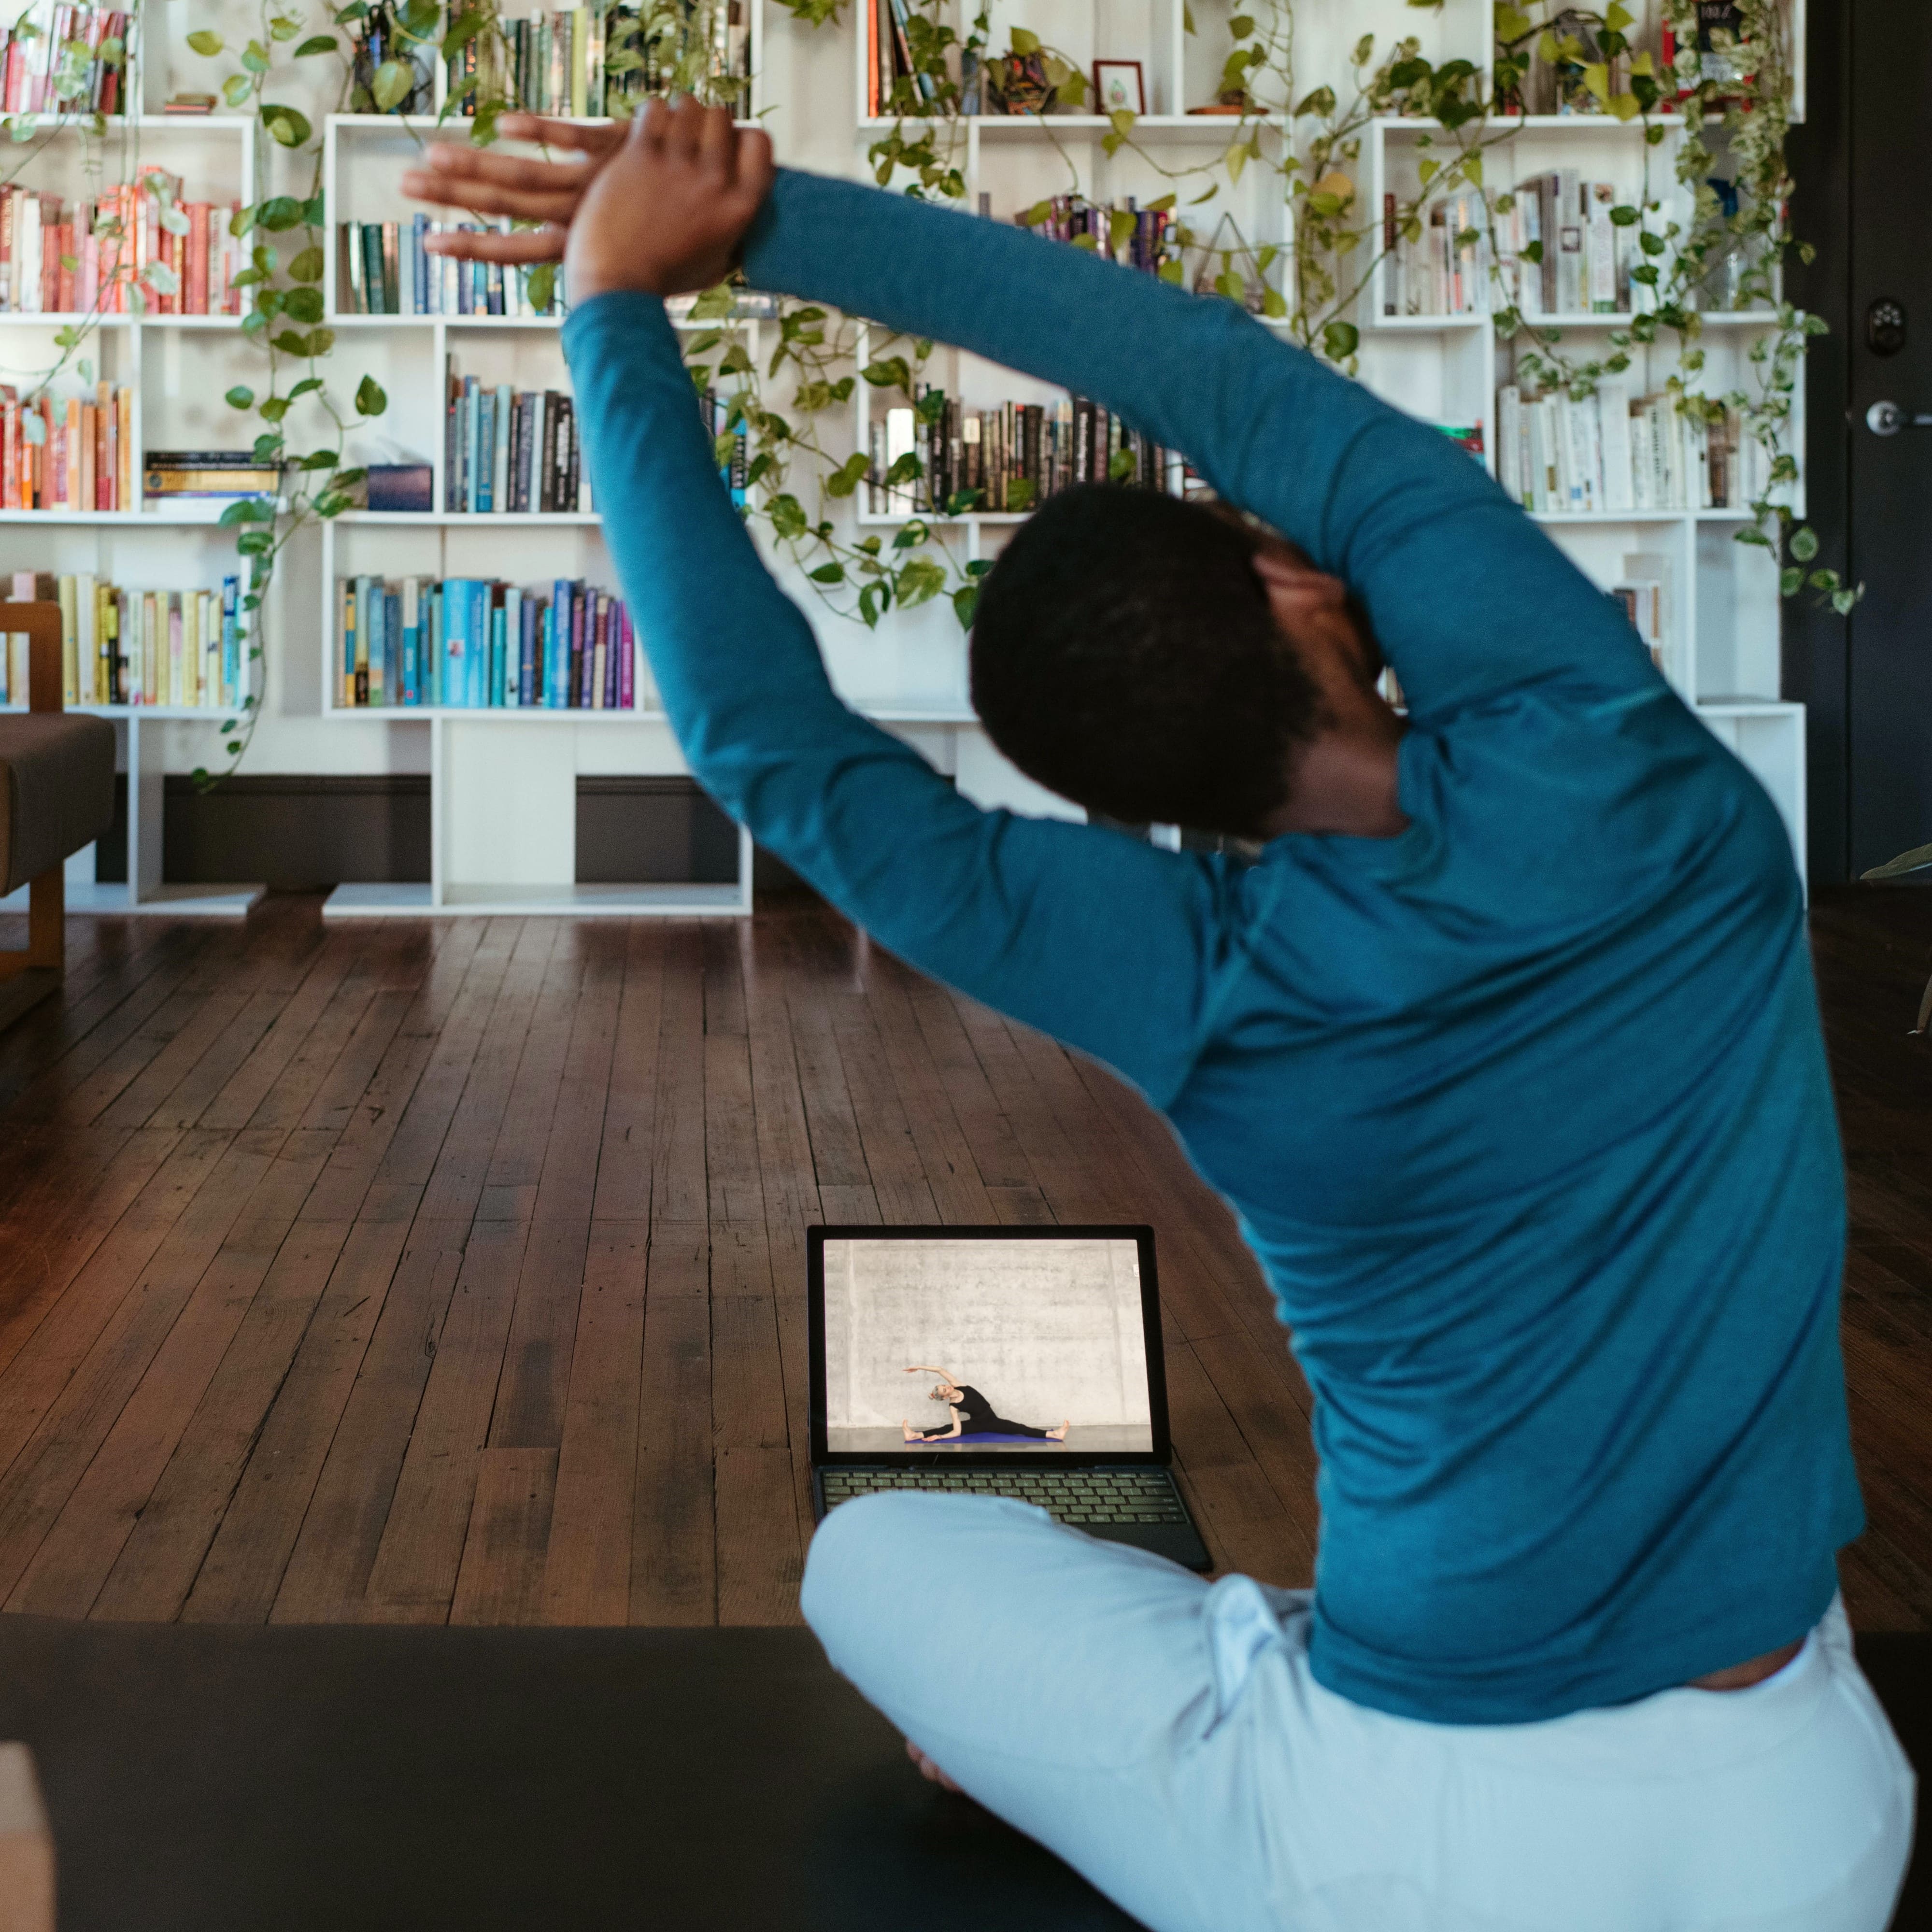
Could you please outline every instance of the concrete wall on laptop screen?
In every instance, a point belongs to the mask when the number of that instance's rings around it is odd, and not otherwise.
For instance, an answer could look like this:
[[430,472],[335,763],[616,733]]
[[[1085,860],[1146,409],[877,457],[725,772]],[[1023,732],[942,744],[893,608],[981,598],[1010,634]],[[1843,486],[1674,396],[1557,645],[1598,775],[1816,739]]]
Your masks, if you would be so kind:
[[1030,1425],[1148,1425],[1150,1421],[1136,1247],[1131,1241],[1027,1240],[828,1242],[825,1257],[827,1418],[832,1427],[897,1428],[903,1418],[921,1429],[946,1425],[946,1407],[929,1399],[934,1376],[906,1374],[909,1364],[935,1365],[979,1390],[1004,1418]]

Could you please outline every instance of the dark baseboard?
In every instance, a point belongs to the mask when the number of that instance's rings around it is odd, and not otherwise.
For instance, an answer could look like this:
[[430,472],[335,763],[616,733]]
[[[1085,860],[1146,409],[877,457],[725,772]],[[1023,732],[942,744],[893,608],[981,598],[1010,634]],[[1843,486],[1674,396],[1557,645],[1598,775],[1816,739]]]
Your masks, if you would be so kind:
[[[164,786],[163,878],[171,884],[258,881],[280,890],[314,890],[345,883],[426,881],[430,873],[430,800],[427,775],[239,775],[200,792],[188,776],[169,776]],[[578,780],[576,877],[580,883],[725,883],[736,877],[736,832],[730,820],[690,778],[681,776],[585,777]],[[97,878],[116,882],[127,878],[125,776],[118,779],[116,824],[97,844]],[[784,866],[760,852],[754,877],[760,890],[782,890],[796,881]]]

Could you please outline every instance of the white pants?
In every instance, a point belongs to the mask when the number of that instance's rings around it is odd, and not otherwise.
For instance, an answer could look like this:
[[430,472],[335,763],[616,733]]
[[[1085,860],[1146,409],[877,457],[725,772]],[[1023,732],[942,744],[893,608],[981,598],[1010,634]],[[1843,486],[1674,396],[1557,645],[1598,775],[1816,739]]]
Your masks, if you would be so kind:
[[1004,1499],[902,1492],[864,1498],[836,1509],[816,1534],[804,1575],[803,1611],[836,1667],[974,1797],[1061,1856],[1155,1932],[1883,1932],[1911,1851],[1914,1778],[1852,1654],[1844,1610],[1836,1604],[1792,1666],[1755,1688],[1724,1694],[1672,1688],[1633,1704],[1514,1726],[1435,1725],[1358,1706],[1315,1682],[1307,1662],[1308,1596],[1231,1576],[1211,1585],[1166,1561],[1057,1526],[1042,1510]]

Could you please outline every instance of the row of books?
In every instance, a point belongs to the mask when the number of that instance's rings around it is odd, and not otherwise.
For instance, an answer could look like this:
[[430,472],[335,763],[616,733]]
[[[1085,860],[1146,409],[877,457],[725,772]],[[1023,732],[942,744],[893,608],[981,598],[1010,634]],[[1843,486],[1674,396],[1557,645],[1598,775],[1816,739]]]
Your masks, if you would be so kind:
[[[1016,222],[1046,238],[1090,248],[1101,257],[1150,273],[1158,273],[1167,262],[1180,260],[1178,220],[1169,210],[1140,208],[1133,196],[1112,206],[1094,202],[1078,195],[1058,195],[1039,205],[1044,211],[1037,220],[1028,220],[1032,209],[1016,217]],[[1113,237],[1118,217],[1128,218],[1132,226],[1120,223],[1120,239],[1117,245]]]
[[241,298],[236,279],[248,266],[249,246],[230,231],[238,205],[182,202],[180,178],[148,164],[135,184],[124,184],[70,206],[59,196],[10,184],[0,189],[0,311],[32,314],[124,314],[136,306],[132,292],[138,284],[146,311],[160,314],[238,314]]
[[378,576],[359,576],[340,583],[337,702],[344,708],[444,707],[635,710],[652,706],[652,688],[627,610],[620,598],[577,580],[556,580],[545,595],[494,580],[406,578],[394,584]]
[[[622,104],[674,92],[698,92],[713,103],[734,104],[741,116],[748,112],[750,74],[749,0],[676,0],[672,6],[597,6],[531,14],[524,19],[500,19],[501,39],[476,35],[450,58],[450,96],[458,112],[473,116],[479,99],[512,100],[534,112],[578,117],[613,115]],[[449,11],[452,24],[466,11],[466,0],[454,0]]]
[[1385,194],[1383,209],[1382,311],[1385,316],[1442,316],[1487,313],[1490,307],[1489,229],[1480,195],[1473,192],[1436,201],[1422,212],[1420,235],[1412,237],[1400,219],[1396,196]]
[[[910,82],[920,100],[931,100],[936,91],[931,76],[916,75],[908,30],[909,16],[906,0],[865,0],[867,38],[868,93],[867,113],[873,118],[892,111],[895,86],[902,80]],[[973,111],[984,111],[981,104],[975,100]],[[968,78],[962,64],[962,82]]]
[[1639,227],[1615,223],[1612,213],[1624,200],[1612,183],[1586,180],[1575,170],[1564,170],[1518,182],[1498,220],[1498,256],[1504,298],[1528,315],[1613,314],[1654,305],[1650,290],[1642,283],[1632,284],[1630,271],[1637,260]]
[[942,514],[1025,511],[1072,484],[1112,481],[1186,495],[1191,479],[1183,458],[1132,430],[1117,416],[1084,398],[1065,398],[1052,406],[1007,402],[986,410],[966,407],[956,398],[928,389],[916,407],[894,407],[871,426],[867,507],[874,514]]
[[451,358],[446,387],[445,512],[450,513],[554,513],[591,510],[591,491],[582,471],[573,399],[556,391],[518,392],[508,385],[484,387],[474,376],[460,376]]
[[26,8],[7,32],[4,68],[0,68],[0,113],[38,113],[113,114],[122,110],[128,36],[131,16],[128,13],[60,2],[39,20],[32,17],[40,9]]
[[[1527,72],[1498,91],[1498,113],[1598,116],[1606,114],[1606,99],[1629,94],[1633,68],[1629,51],[1606,57],[1598,44],[1595,14],[1572,8],[1550,23],[1557,33],[1543,32],[1530,45],[1532,57]],[[1694,40],[1700,55],[1702,76],[1725,87],[1736,86],[1754,70],[1759,56],[1748,39],[1746,16],[1739,0],[1696,0]],[[1674,26],[1666,21],[1659,28],[1655,46],[1638,50],[1653,56],[1653,70],[1668,80],[1679,57]],[[1667,87],[1658,105],[1667,108],[1679,104],[1683,94]]]
[[1519,183],[1496,213],[1492,232],[1480,195],[1474,192],[1444,198],[1425,210],[1420,235],[1412,238],[1399,220],[1396,196],[1384,195],[1383,214],[1384,277],[1382,312],[1388,316],[1441,316],[1490,313],[1492,307],[1514,306],[1528,316],[1628,314],[1652,305],[1648,289],[1630,277],[1638,257],[1636,224],[1618,225],[1611,216],[1620,199],[1614,184],[1584,180],[1576,170],[1562,170]]
[[13,385],[0,385],[0,511],[118,511],[135,508],[131,388],[100,381],[90,394],[57,400],[44,392],[23,403]]
[[280,465],[262,463],[250,450],[148,451],[143,462],[143,496],[148,502],[174,502],[184,500],[229,500],[278,495],[283,478]]
[[[58,602],[62,613],[64,702],[69,705],[110,704],[233,709],[245,690],[245,630],[238,577],[226,576],[218,590],[141,590],[119,587],[91,573],[62,575],[28,572],[12,574],[10,595],[16,601]],[[26,638],[15,633],[0,658],[0,703],[24,704],[28,698]]]
[[451,231],[482,232],[488,225],[508,231],[508,218],[496,224],[435,222],[418,211],[410,224],[344,222],[338,224],[337,304],[340,314],[387,315],[484,315],[526,318],[568,314],[562,268],[556,268],[551,298],[541,308],[532,299],[530,268],[455,260],[430,254],[424,245],[429,235]]
[[1741,508],[1762,494],[1766,479],[1762,451],[1754,439],[1743,435],[1736,412],[1726,410],[1716,421],[1690,420],[1671,392],[1633,398],[1623,381],[1601,381],[1593,394],[1580,398],[1562,393],[1526,394],[1514,383],[1498,391],[1497,436],[1498,478],[1510,496],[1532,512],[1603,514]]

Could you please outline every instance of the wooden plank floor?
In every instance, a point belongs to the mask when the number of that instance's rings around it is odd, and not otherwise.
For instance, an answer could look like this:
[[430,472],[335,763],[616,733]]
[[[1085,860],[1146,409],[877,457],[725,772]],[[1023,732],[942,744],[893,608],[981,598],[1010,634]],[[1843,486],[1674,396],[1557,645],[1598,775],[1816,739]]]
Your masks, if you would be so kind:
[[[1289,1584],[1308,1580],[1317,1526],[1306,1394],[1231,1220],[1138,1100],[1089,1064],[914,975],[808,898],[777,902],[748,924],[501,920],[322,925],[315,898],[284,897],[241,926],[76,920],[66,996],[0,1037],[0,1606],[8,1612],[126,1619],[694,1624],[790,1622],[807,1539],[802,1246],[812,1221],[1153,1221],[1161,1244],[1171,1406],[1180,1473],[1219,1562]],[[1846,1349],[1872,1526],[1844,1565],[1853,1613],[1867,1628],[1932,1628],[1932,1053],[1905,1034],[1932,952],[1932,895],[1832,898],[1815,918],[1816,951],[1853,1180]]]

